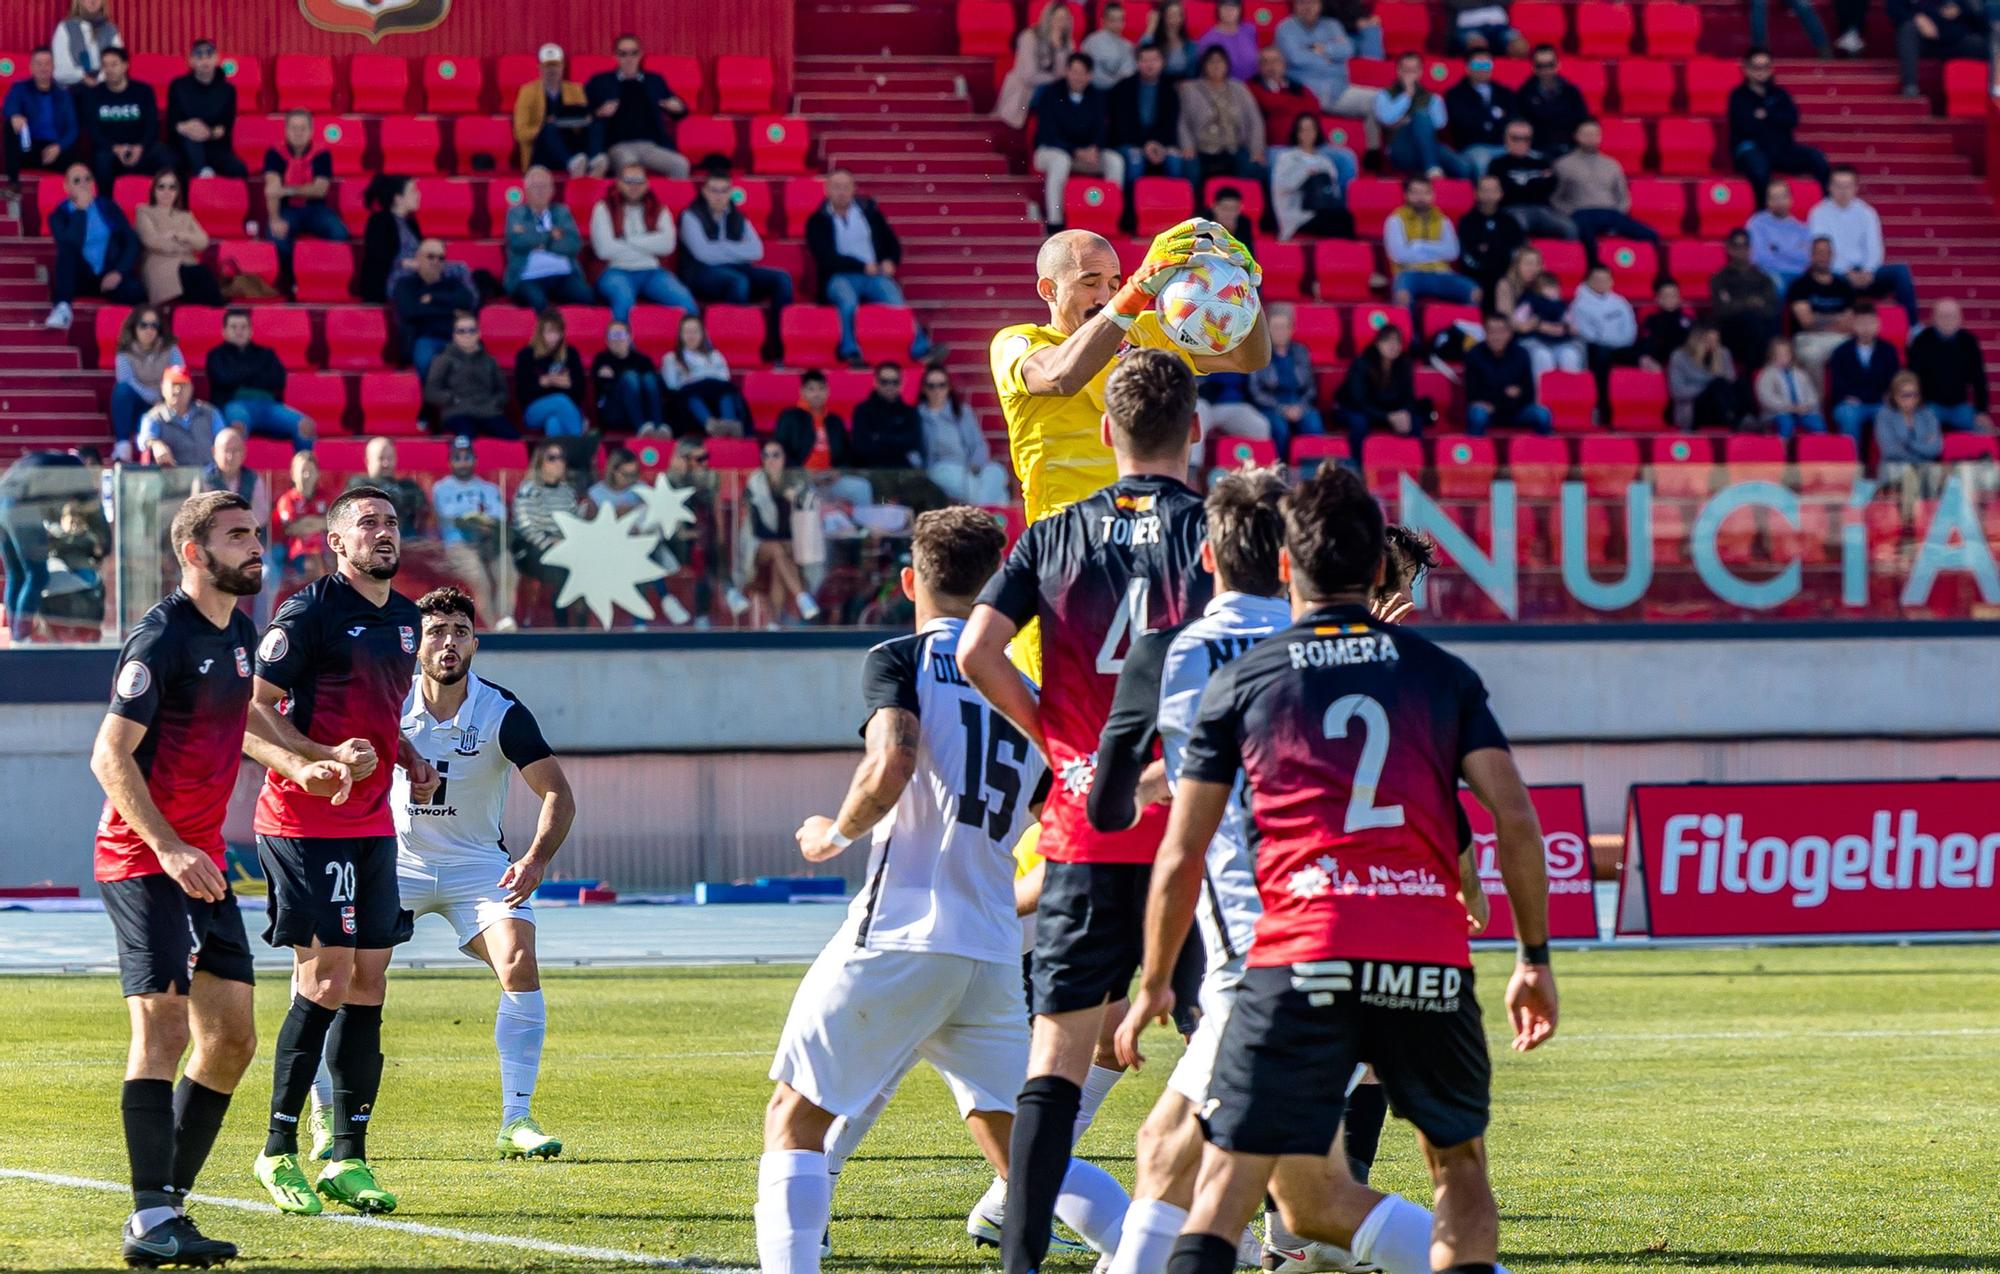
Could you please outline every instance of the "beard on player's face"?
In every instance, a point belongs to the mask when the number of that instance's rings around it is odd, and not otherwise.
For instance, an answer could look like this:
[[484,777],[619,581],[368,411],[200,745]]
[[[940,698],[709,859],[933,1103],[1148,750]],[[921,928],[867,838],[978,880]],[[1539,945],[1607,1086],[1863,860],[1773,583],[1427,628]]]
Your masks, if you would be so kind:
[[454,685],[461,681],[469,674],[470,668],[469,660],[461,660],[448,666],[443,666],[434,658],[423,663],[424,674],[430,680],[442,686]]
[[209,553],[204,569],[211,583],[222,592],[232,596],[254,596],[261,592],[263,576],[263,566],[261,557],[251,559],[235,567],[223,566]]
[[384,538],[370,543],[365,543],[356,547],[347,558],[356,569],[374,580],[387,581],[396,577],[400,564],[400,548],[395,540]]

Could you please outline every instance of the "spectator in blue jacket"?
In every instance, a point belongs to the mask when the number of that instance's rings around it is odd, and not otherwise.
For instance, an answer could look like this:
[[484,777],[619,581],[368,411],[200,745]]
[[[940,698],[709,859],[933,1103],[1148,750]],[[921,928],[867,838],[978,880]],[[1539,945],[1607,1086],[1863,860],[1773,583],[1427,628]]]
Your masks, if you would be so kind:
[[569,207],[555,200],[554,177],[546,167],[533,166],[522,176],[522,201],[509,209],[504,220],[503,236],[506,253],[504,288],[519,304],[538,312],[556,304],[591,305],[593,297],[578,258],[584,242]]
[[1321,435],[1324,431],[1323,419],[1316,405],[1317,385],[1312,369],[1311,351],[1294,340],[1295,312],[1290,305],[1272,305],[1267,317],[1271,343],[1270,362],[1249,376],[1249,397],[1270,423],[1272,439],[1282,457],[1289,457],[1289,441],[1299,434]]
[[71,162],[79,137],[79,125],[72,94],[55,83],[53,55],[47,46],[36,48],[31,56],[29,78],[15,82],[8,90],[0,109],[8,123],[8,136],[4,145],[6,178],[10,186],[17,185],[23,167],[60,172]]
[[1828,392],[1826,397],[1836,428],[1859,441],[1867,422],[1873,419],[1885,401],[1892,379],[1902,370],[1900,356],[1895,348],[1880,338],[1880,320],[1875,304],[1867,300],[1856,301],[1853,308],[1853,335],[1835,349],[1827,364]]
[[72,300],[79,295],[96,296],[121,304],[135,305],[146,301],[146,291],[139,273],[140,241],[129,221],[113,201],[99,198],[96,179],[84,164],[71,164],[64,179],[69,198],[49,213],[49,230],[57,251],[51,277],[52,308],[45,322],[48,328],[66,330],[72,322]]

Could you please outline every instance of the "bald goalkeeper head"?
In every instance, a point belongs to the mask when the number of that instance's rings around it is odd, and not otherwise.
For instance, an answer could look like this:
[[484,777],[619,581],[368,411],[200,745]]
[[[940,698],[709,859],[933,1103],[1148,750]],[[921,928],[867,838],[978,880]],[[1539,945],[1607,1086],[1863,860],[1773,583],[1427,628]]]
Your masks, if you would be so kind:
[[1121,267],[1111,242],[1092,231],[1062,230],[1046,240],[1036,256],[1037,292],[1050,308],[1049,326],[1065,335],[1070,335],[1105,308],[1120,283]]

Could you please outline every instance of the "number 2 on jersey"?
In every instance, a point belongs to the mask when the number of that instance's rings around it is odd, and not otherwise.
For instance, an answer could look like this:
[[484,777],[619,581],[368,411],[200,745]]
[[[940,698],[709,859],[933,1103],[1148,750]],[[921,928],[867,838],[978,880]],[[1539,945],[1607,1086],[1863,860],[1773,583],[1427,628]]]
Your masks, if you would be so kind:
[[1101,674],[1115,676],[1122,670],[1130,639],[1147,631],[1150,578],[1137,576],[1130,580],[1124,602],[1114,613],[1096,660],[1096,671]]
[[1349,833],[1363,830],[1400,827],[1406,822],[1401,804],[1376,806],[1374,801],[1390,747],[1390,727],[1386,712],[1379,702],[1365,695],[1351,694],[1334,701],[1327,709],[1323,722],[1323,736],[1329,739],[1345,739],[1348,735],[1349,721],[1358,719],[1364,731],[1364,738],[1352,780],[1343,829]]
[[[963,786],[957,806],[957,822],[984,830],[991,839],[1004,837],[1013,823],[1024,780],[1023,764],[1029,748],[1026,739],[1014,727],[981,704],[961,700],[961,718],[965,729]],[[998,798],[997,804],[989,802],[989,789]],[[1003,749],[1011,750],[1011,758],[1003,753]]]

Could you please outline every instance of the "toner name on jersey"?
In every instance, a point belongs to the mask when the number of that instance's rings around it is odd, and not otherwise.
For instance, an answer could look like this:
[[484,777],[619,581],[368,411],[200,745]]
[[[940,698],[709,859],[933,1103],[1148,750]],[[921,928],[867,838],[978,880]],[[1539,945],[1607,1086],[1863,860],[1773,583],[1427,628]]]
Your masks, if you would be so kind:
[[1055,771],[1054,789],[1044,811],[1040,853],[1056,862],[1151,862],[1166,828],[1164,808],[1150,810],[1134,829],[1106,834],[1090,828],[1086,810],[1098,743],[1131,642],[1146,632],[1173,626],[1206,601],[1212,582],[1200,566],[1200,545],[1206,534],[1201,498],[1181,483],[1161,476],[1126,477],[1027,529],[979,600],[998,609],[1019,627],[1040,620],[1043,725]]
[[1256,875],[1263,908],[1248,964],[1256,968],[1322,960],[1367,959],[1464,966],[1470,962],[1465,915],[1456,895],[1459,824],[1457,785],[1464,757],[1472,751],[1508,746],[1472,669],[1412,631],[1382,627],[1359,606],[1328,607],[1271,636],[1218,673],[1208,687],[1183,755],[1182,776],[1233,784],[1240,770],[1248,784],[1256,848]]
[[455,716],[440,722],[432,717],[421,696],[422,677],[414,679],[402,709],[401,734],[437,770],[441,782],[428,802],[413,802],[406,770],[397,769],[390,801],[398,837],[398,859],[426,870],[441,862],[477,858],[505,858],[502,821],[510,773],[553,754],[532,714],[509,690],[467,673],[465,698]]
[[1033,745],[968,684],[955,659],[964,621],[939,617],[914,634],[884,643],[870,650],[864,670],[865,721],[883,708],[902,709],[919,718],[917,768],[895,807],[875,828],[863,889],[851,905],[847,923],[855,945],[874,950],[922,951],[1004,963],[1019,959],[1022,931],[1014,910],[1015,847],[1046,769]]

